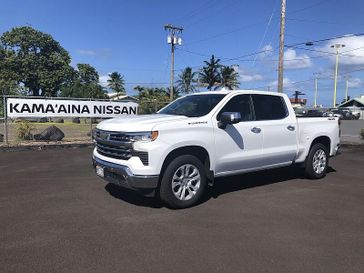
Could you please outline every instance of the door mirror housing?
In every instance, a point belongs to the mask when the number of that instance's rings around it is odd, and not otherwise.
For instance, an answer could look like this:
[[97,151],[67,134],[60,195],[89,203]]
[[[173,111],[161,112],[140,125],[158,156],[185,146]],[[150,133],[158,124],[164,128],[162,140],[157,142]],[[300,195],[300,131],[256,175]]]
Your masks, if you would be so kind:
[[218,124],[218,127],[222,129],[225,129],[228,124],[234,124],[238,123],[242,120],[241,115],[239,112],[223,112],[220,117]]

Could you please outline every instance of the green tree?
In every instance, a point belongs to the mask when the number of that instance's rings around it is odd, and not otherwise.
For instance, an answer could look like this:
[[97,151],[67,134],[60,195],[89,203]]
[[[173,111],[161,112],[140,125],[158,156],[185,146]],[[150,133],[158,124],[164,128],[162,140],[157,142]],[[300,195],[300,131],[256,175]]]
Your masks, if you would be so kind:
[[99,75],[95,68],[88,64],[77,64],[78,72],[79,79],[80,83],[85,84],[98,84],[99,82]]
[[239,74],[237,73],[233,67],[229,66],[222,66],[220,69],[220,86],[227,88],[230,90],[232,90],[238,88],[239,88],[239,83],[240,85],[238,78],[239,78]]
[[8,51],[2,48],[0,48],[0,95],[14,95],[18,94],[18,86],[17,75],[10,69],[12,65],[12,59],[15,55],[10,51]]
[[[174,100],[180,97],[181,91],[178,87],[179,86],[174,86],[173,89],[173,100]],[[170,98],[170,87],[167,87],[165,90],[163,87],[163,91],[164,89],[166,93],[169,98]]]
[[98,73],[95,68],[88,64],[77,64],[78,71],[73,69],[70,75],[70,77],[61,88],[60,96],[65,97],[81,98],[85,98],[106,99],[107,97],[106,93],[102,86],[99,83],[99,77]]
[[134,90],[138,91],[139,107],[139,112],[143,114],[147,114],[154,113],[156,112],[167,104],[169,103],[169,94],[165,88],[153,88],[147,87],[137,86],[133,88],[135,89]]
[[109,74],[109,79],[107,80],[108,86],[110,89],[120,95],[124,95],[126,94],[125,89],[125,82],[123,77],[120,73],[116,72],[111,72],[113,73]]
[[177,87],[180,91],[182,93],[188,94],[196,91],[196,85],[195,87],[196,79],[196,72],[193,72],[191,67],[186,67],[181,73],[178,77],[178,80],[176,81],[177,85]]
[[213,54],[209,61],[204,61],[205,66],[202,69],[199,73],[199,82],[205,86],[206,86],[208,90],[210,90],[214,87],[215,87],[215,91],[219,86],[220,81],[221,82],[220,74],[219,70],[221,66],[220,61],[220,59],[215,59],[214,55]]
[[[50,35],[36,30],[28,26],[23,27],[18,27],[14,28],[10,31],[5,32],[0,38],[1,43],[0,47],[5,51],[8,57],[5,62],[7,63],[6,72],[2,71],[1,73],[8,73],[14,76],[16,81],[21,83],[30,90],[31,94],[35,96],[44,95],[48,95],[55,96],[63,82],[68,78],[71,71],[70,63],[71,59],[67,51]],[[2,58],[1,62],[5,61]]]

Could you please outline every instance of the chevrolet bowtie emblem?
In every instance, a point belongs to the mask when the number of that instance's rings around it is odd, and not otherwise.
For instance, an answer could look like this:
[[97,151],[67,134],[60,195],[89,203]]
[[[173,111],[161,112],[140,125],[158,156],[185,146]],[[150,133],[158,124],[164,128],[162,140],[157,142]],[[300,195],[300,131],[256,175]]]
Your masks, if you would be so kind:
[[107,133],[103,133],[101,132],[99,136],[100,138],[105,140],[109,140],[109,134]]

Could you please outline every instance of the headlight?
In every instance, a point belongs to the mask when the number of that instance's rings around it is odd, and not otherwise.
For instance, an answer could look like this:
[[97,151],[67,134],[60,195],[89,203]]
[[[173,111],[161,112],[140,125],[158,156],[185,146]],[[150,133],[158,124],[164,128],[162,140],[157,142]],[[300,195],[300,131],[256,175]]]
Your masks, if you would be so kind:
[[136,142],[150,142],[156,140],[158,136],[158,131],[154,131],[150,132],[145,132],[137,133],[127,134],[127,138],[131,140],[129,141]]

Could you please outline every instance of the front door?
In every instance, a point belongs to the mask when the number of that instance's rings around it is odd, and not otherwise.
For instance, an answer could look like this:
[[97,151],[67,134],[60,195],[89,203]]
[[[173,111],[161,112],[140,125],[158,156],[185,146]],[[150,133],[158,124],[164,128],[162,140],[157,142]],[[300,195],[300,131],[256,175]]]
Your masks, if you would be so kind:
[[[215,175],[218,176],[261,167],[262,165],[261,159],[263,142],[263,132],[255,126],[254,116],[251,95],[237,95],[231,98],[222,108],[217,114],[212,117],[214,126],[215,148]],[[239,112],[242,118],[241,122],[234,124],[230,124],[224,129],[218,128],[218,122],[220,117],[223,112]]]

